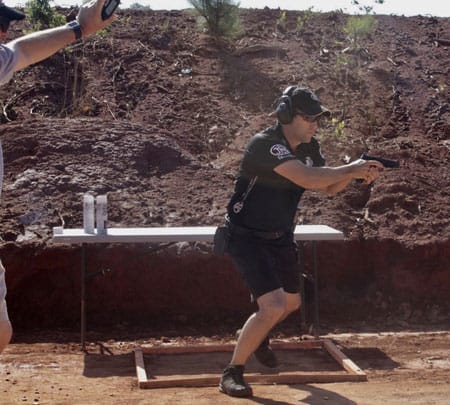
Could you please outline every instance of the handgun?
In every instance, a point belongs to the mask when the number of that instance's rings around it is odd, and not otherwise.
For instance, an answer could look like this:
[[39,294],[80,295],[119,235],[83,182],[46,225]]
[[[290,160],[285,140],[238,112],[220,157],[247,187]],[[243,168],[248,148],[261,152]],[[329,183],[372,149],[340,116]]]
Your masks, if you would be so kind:
[[370,156],[365,153],[361,154],[361,159],[366,160],[372,160],[380,162],[385,168],[399,168],[401,163],[397,160],[392,160],[378,157]]
[[102,19],[105,20],[109,18],[114,12],[120,3],[120,0],[107,0],[102,9]]

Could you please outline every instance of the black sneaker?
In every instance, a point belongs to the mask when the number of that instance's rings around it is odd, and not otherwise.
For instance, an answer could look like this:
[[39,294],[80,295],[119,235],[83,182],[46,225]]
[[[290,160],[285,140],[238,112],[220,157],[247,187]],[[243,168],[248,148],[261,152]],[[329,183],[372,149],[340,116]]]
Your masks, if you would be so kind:
[[[270,340],[268,336],[267,336],[253,354],[258,361],[263,365],[269,368],[274,368],[278,367],[278,361],[273,351],[270,346]],[[240,328],[236,333],[236,338],[238,339],[241,332]]]
[[235,397],[250,397],[253,395],[252,388],[247,384],[245,382],[243,378],[244,369],[244,365],[229,365],[224,370],[220,381],[219,388],[220,391],[230,396]]

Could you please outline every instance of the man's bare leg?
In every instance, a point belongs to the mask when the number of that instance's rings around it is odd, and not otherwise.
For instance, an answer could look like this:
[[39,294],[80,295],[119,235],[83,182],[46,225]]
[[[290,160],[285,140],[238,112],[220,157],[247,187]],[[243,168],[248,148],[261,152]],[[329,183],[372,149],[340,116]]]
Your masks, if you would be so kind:
[[0,354],[9,343],[11,339],[12,335],[12,327],[10,321],[4,320],[5,321],[0,321]]
[[286,310],[286,300],[285,293],[281,288],[265,294],[257,299],[258,311],[250,316],[244,325],[239,336],[230,364],[244,365],[250,356],[258,347],[270,331],[284,315]]
[[[255,349],[254,354],[259,363],[265,366],[270,368],[274,368],[278,366],[278,363],[275,355],[270,347],[270,340],[267,334],[263,339],[259,346]],[[277,322],[278,323],[282,322],[288,315],[299,308],[301,300],[299,293],[288,293],[284,292],[286,302],[286,306],[285,311]],[[242,332],[242,329],[238,331],[238,338]]]
[[[242,397],[247,397],[252,396],[252,389],[245,381],[243,376],[245,365],[249,357],[260,345],[270,331],[279,321],[283,319],[291,312],[299,307],[300,299],[299,294],[287,294],[281,289],[277,289],[258,298],[257,301],[259,308],[257,312],[251,315],[241,330],[231,361],[224,371],[218,388],[223,392],[231,396]],[[274,358],[276,367],[276,358],[268,346],[267,349]]]

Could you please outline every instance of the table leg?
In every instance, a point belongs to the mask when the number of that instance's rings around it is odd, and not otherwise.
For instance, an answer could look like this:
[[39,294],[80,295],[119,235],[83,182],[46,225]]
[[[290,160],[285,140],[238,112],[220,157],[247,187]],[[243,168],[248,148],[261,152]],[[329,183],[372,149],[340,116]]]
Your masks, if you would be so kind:
[[301,316],[300,323],[301,331],[306,331],[306,306],[305,287],[304,268],[305,270],[304,261],[304,244],[300,240],[297,244],[298,248],[298,256],[300,283],[300,296],[301,300],[300,313],[300,318]]
[[85,302],[86,280],[87,254],[86,250],[87,250],[86,244],[83,243],[81,250],[81,301],[80,299],[81,305],[81,309],[80,307],[81,313],[81,342],[82,350],[85,351],[85,345],[86,323],[86,309]]
[[312,240],[313,260],[314,283],[314,323],[313,328],[315,337],[319,337],[319,305],[318,286],[319,282],[318,278],[317,261],[317,249],[316,242]]

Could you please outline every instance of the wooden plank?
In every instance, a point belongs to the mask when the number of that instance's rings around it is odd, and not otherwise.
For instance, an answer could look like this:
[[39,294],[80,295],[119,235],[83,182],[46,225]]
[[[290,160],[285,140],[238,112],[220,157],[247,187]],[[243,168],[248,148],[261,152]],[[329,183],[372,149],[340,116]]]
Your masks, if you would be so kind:
[[323,344],[322,340],[318,339],[312,339],[310,340],[306,340],[295,342],[279,342],[275,341],[270,344],[271,348],[275,350],[284,350],[319,349],[323,349]]
[[[224,352],[233,352],[235,345],[233,342],[232,344],[198,344],[186,346],[165,345],[157,346],[141,346],[142,352],[148,354],[178,354],[201,353]],[[271,343],[272,350],[287,350],[310,349],[319,349],[323,348],[323,340],[313,339],[315,340],[308,340],[297,342],[276,342]]]
[[169,345],[153,346],[150,347],[146,346],[141,346],[143,353],[150,354],[178,354],[201,353],[224,352],[233,352],[235,345],[233,344],[194,344],[196,345],[182,346]]
[[[269,374],[259,375],[245,374],[246,383],[267,385],[276,384],[296,384],[319,383],[348,382],[353,382],[364,381],[364,376],[360,375],[344,373],[286,373],[282,374]],[[147,388],[152,389],[159,388],[182,387],[209,387],[218,386],[220,381],[221,375],[197,375],[192,377],[180,376],[172,376],[172,378],[154,379],[139,384],[140,388]]]
[[141,388],[147,388],[151,389],[158,388],[185,387],[207,387],[218,386],[220,379],[221,375],[202,375],[200,374],[192,377],[180,376],[171,376],[171,378],[163,378],[159,379],[157,378],[149,380],[138,385]]
[[363,371],[350,359],[341,351],[338,348],[332,341],[328,339],[324,339],[323,344],[324,342],[324,347],[328,352],[345,370],[354,375],[361,375],[367,377],[365,372]]
[[147,377],[143,355],[143,352],[141,348],[137,348],[134,350],[135,354],[135,358],[136,370],[138,381],[139,386],[141,387],[141,384],[147,382]]
[[298,373],[274,374],[247,376],[245,378],[248,383],[265,384],[295,384],[318,383],[347,382],[345,381],[351,382],[362,381],[361,377],[364,376],[345,373],[305,373]]

